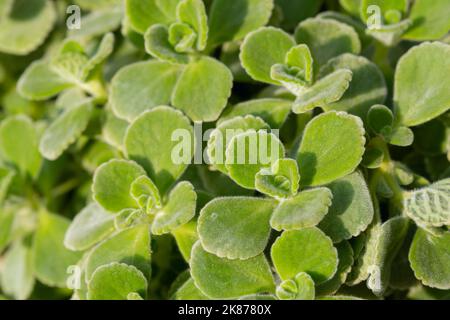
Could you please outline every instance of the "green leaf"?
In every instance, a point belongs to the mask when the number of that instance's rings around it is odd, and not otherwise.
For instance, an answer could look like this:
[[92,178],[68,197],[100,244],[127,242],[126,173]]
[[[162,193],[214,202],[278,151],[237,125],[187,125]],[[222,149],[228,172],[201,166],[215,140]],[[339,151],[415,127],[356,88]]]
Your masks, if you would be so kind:
[[153,222],[151,230],[153,234],[158,235],[168,233],[187,223],[195,216],[196,208],[197,195],[191,183],[186,181],[184,181],[177,184],[169,194],[168,201],[161,211],[157,213]]
[[87,127],[90,121],[93,107],[92,102],[89,100],[64,112],[46,129],[41,138],[39,148],[40,153],[48,160],[55,160],[60,157],[65,150],[79,138]]
[[296,161],[292,159],[279,159],[274,162],[270,169],[268,168],[264,168],[255,175],[255,189],[262,193],[277,198],[287,198],[296,195],[299,187],[299,182],[300,178]]
[[130,186],[130,194],[138,204],[140,208],[144,209],[147,214],[152,214],[155,210],[160,209],[162,204],[161,197],[158,190],[156,186],[151,179],[144,175],[135,179]]
[[342,69],[350,70],[353,74],[352,79],[348,88],[339,100],[324,106],[324,110],[333,110],[344,111],[358,116],[365,120],[369,109],[374,105],[384,103],[387,96],[387,86],[383,75],[378,66],[367,59],[363,57],[356,56],[352,54],[345,54],[330,60],[320,71],[321,76],[327,75]]
[[183,64],[187,64],[189,61],[189,57],[186,53],[178,52],[174,46],[170,43],[169,38],[169,30],[166,26],[159,24],[150,27],[146,32],[144,36],[145,42],[145,48],[148,53],[154,57],[160,60],[174,63]]
[[316,15],[319,11],[323,3],[323,0],[275,0],[275,4],[281,8],[283,20],[282,18],[281,26],[286,30],[292,30],[297,26],[299,22],[305,19]]
[[170,102],[172,93],[180,73],[180,67],[166,62],[156,61],[151,61],[147,62],[140,62],[129,65],[121,69],[113,78],[111,83],[110,100],[112,109],[116,116],[125,120],[132,121],[145,111],[160,105],[164,105]]
[[[128,157],[141,165],[158,188],[162,197],[172,185],[183,173],[192,159],[194,147],[193,129],[188,119],[180,112],[172,108],[163,106],[151,110],[144,113],[133,122],[128,129],[125,139],[125,148]],[[181,142],[176,141],[181,138]]]
[[122,151],[124,147],[123,144],[124,137],[129,124],[127,121],[120,119],[114,115],[114,113],[108,110],[106,113],[105,121],[102,128],[102,139],[110,145]]
[[248,33],[261,27],[267,24],[272,13],[273,7],[273,0],[236,0],[232,1],[224,0],[215,0],[212,4],[209,15],[209,41],[208,46],[212,48],[226,42],[240,40],[245,37]]
[[248,189],[255,189],[256,174],[263,168],[268,168],[278,160],[284,157],[285,151],[283,144],[274,134],[263,131],[256,131],[252,130],[247,132],[233,137],[228,146],[226,152],[226,160],[225,164],[231,178],[239,185]]
[[280,128],[286,121],[291,109],[292,101],[283,99],[265,98],[267,99],[259,99],[251,100],[234,105],[228,112],[226,111],[219,121],[220,125],[224,120],[228,120],[238,116],[252,115],[263,119],[272,129]]
[[368,29],[367,33],[379,41],[384,45],[390,47],[394,46],[400,42],[403,36],[412,25],[413,23],[409,18],[398,23],[387,25],[383,25],[373,29]]
[[388,1],[382,0],[361,0],[360,11],[361,18],[365,24],[369,18],[370,10],[368,10],[368,6],[375,5],[380,8],[382,16],[382,22],[389,22],[387,18],[389,14],[389,12],[396,11],[397,14],[399,14],[399,19],[401,19],[403,15],[407,13],[408,7],[408,0],[392,0]]
[[366,183],[363,176],[360,172],[356,172],[337,180],[328,185],[333,195],[333,203],[324,219],[319,226],[334,242],[340,242],[357,236],[367,228],[372,221],[374,216],[374,210],[371,197]]
[[285,280],[277,287],[276,292],[278,298],[282,300],[315,300],[315,285],[313,280],[310,275],[304,272],[299,272],[293,279]]
[[99,267],[96,271],[95,271],[88,285],[88,300],[126,300],[130,294],[135,293],[142,297],[146,297],[147,289],[147,281],[144,275],[136,267],[120,263],[113,263]]
[[360,13],[361,0],[339,0],[339,4],[343,7],[343,9],[349,13],[353,16],[355,16],[359,17]]
[[332,278],[336,272],[338,263],[337,251],[333,246],[332,241],[321,231],[314,227],[300,230],[286,231],[276,240],[271,249],[271,257],[277,272],[280,276],[282,280],[293,279],[299,272],[306,272],[311,276],[316,284],[320,284]]
[[238,116],[222,122],[212,131],[208,141],[208,145],[207,150],[209,161],[213,164],[216,169],[226,174],[228,173],[226,166],[226,150],[233,138],[242,133],[252,130],[270,129],[267,123],[266,123],[259,117],[251,115],[244,116]]
[[28,175],[32,177],[36,177],[41,167],[42,159],[39,153],[38,146],[38,132],[34,124],[31,119],[24,115],[20,115],[13,117],[9,117],[2,121],[0,125],[0,156],[5,162],[10,164],[17,168],[20,173],[25,176]]
[[172,234],[175,238],[178,247],[184,259],[189,262],[193,245],[197,242],[198,238],[197,231],[197,224],[194,220],[183,225],[172,231]]
[[88,62],[84,65],[82,69],[81,78],[85,81],[89,79],[93,74],[97,67],[103,64],[106,60],[112,53],[114,49],[114,45],[115,39],[113,33],[106,33],[103,37],[95,53],[89,58]]
[[329,110],[328,106],[341,99],[349,87],[353,76],[352,71],[345,69],[339,69],[317,81],[314,85],[299,92],[296,100],[293,105],[293,112],[298,113],[304,113],[312,110],[316,107],[321,107],[326,110]]
[[173,298],[176,300],[210,300],[210,298],[200,291],[196,285],[195,284],[192,278],[189,278],[175,293]]
[[407,192],[404,198],[404,212],[420,226],[425,227],[439,227],[447,225],[450,225],[450,179],[446,179],[437,182],[429,186],[411,192]]
[[201,210],[198,222],[198,231],[201,243],[205,250],[222,258],[243,260],[254,257],[262,253],[268,242],[271,230],[269,223],[270,217],[276,206],[276,201],[256,198],[234,197],[232,198],[218,198],[210,202]]
[[74,219],[70,225],[65,235],[64,242],[65,247],[74,251],[83,251],[91,247],[105,238],[114,231],[114,216],[95,203],[91,203],[80,212]]
[[375,134],[385,136],[389,136],[391,132],[394,121],[394,116],[391,110],[387,107],[383,105],[373,105],[369,110],[367,114],[367,123],[370,128]]
[[394,101],[396,117],[400,125],[411,126],[415,126],[429,121],[446,112],[450,107],[450,92],[445,84],[449,82],[449,74],[447,71],[450,67],[450,46],[439,42],[433,43],[424,43],[409,50],[399,61],[395,76],[395,82]]
[[418,279],[425,285],[429,287],[445,290],[450,289],[450,258],[448,254],[448,249],[450,245],[450,233],[447,232],[440,236],[434,236],[419,228],[417,231],[410,249],[409,258],[410,263],[416,277]]
[[[281,64],[285,63],[285,58],[290,49],[295,46],[295,42],[291,36],[280,29],[269,27],[264,27],[248,34],[241,47],[240,61],[242,65],[248,74],[255,80],[271,84],[280,85],[280,82],[272,79],[271,74],[271,68],[276,64]],[[261,54],[263,52],[266,54]]]
[[448,18],[448,13],[450,9],[449,2],[445,0],[428,1],[424,0],[415,0],[410,12],[409,17],[413,22],[413,25],[404,36],[405,39],[416,41],[432,40],[436,40],[440,39],[446,35],[450,29],[450,22]]
[[86,280],[90,280],[98,267],[109,264],[114,262],[123,263],[135,266],[138,269],[148,278],[151,272],[150,259],[151,259],[150,238],[150,233],[148,225],[140,225],[123,230],[115,234],[98,245],[90,252],[87,258],[85,269]]
[[363,125],[360,118],[341,112],[329,112],[318,116],[309,122],[304,132],[302,141],[298,152],[297,159],[299,166],[301,179],[300,183],[304,186],[311,186],[324,185],[349,174],[354,171],[361,161],[364,153],[364,146],[365,142]]
[[359,54],[361,50],[361,44],[357,33],[352,27],[343,23],[331,19],[311,18],[300,23],[295,32],[295,39],[297,43],[308,45],[314,58],[315,66],[318,67],[324,65],[327,61],[344,53],[350,53]]
[[7,12],[2,12],[0,19],[0,51],[8,54],[19,55],[27,55],[39,47],[44,41],[51,31],[56,20],[56,12],[53,2],[48,0],[15,0]]
[[326,215],[332,203],[333,196],[330,190],[326,188],[317,188],[300,192],[299,194],[292,198],[282,201],[275,210],[270,220],[270,224],[274,229],[279,231],[284,230],[294,230],[312,227],[316,226]]
[[110,6],[94,11],[84,16],[82,22],[82,28],[69,30],[68,35],[70,38],[83,39],[90,39],[118,29],[121,24],[123,17],[123,10],[118,6]]
[[246,260],[230,260],[218,257],[205,251],[198,241],[192,249],[191,264],[191,274],[197,287],[209,297],[219,299],[228,299],[256,293],[273,292],[275,285],[269,264],[263,254],[257,256]]
[[131,196],[130,191],[131,185],[136,179],[145,174],[144,169],[134,162],[125,160],[119,160],[113,159],[102,165],[96,170],[92,187],[93,196],[96,201],[105,209],[112,212],[117,212],[127,208],[137,208],[138,205],[135,199]]
[[229,69],[222,63],[214,59],[208,57],[204,57],[187,65],[180,77],[178,82],[174,89],[172,99],[172,103],[176,108],[180,109],[194,121],[202,121],[207,122],[217,120],[225,107],[231,94],[231,90],[233,85],[233,78]]
[[178,4],[182,0],[166,0],[162,1],[158,0],[125,0],[125,8],[126,16],[133,29],[138,32],[143,34],[149,27],[155,24],[169,24],[176,21],[176,9]]
[[69,227],[70,221],[61,216],[45,212],[40,212],[39,217],[39,222],[38,227],[34,235],[34,239],[33,248],[35,275],[41,282],[50,286],[54,286],[62,288],[66,288],[66,281],[69,275],[66,270],[71,266],[76,265],[81,258],[81,253],[71,251],[64,247],[64,239],[66,231]]
[[39,60],[32,63],[25,71],[20,78],[17,87],[18,92],[24,97],[31,100],[46,100],[56,95],[62,91],[71,87],[72,87],[72,84],[59,76],[56,72],[52,70],[47,62]]
[[34,276],[33,253],[27,239],[15,242],[5,255],[2,265],[1,281],[2,285],[2,291],[13,298],[19,300],[24,300],[29,297],[33,289],[35,281]]
[[6,203],[1,203],[0,216],[0,252],[3,252],[4,248],[8,245],[11,240],[14,229],[13,230],[14,225],[14,221],[16,216],[16,212],[20,210],[17,206]]
[[205,6],[202,0],[182,0],[177,7],[177,16],[178,20],[190,26],[195,30],[197,36],[195,48],[199,51],[201,51],[205,49],[208,39],[208,18],[206,12]]
[[412,145],[414,141],[415,137],[413,132],[410,128],[402,126],[394,128],[389,138],[388,137],[388,142],[392,145],[404,147]]
[[[11,184],[15,175],[15,173],[12,169],[5,167],[0,166],[0,205],[4,206],[3,205],[8,193]],[[1,249],[1,244],[0,247]]]

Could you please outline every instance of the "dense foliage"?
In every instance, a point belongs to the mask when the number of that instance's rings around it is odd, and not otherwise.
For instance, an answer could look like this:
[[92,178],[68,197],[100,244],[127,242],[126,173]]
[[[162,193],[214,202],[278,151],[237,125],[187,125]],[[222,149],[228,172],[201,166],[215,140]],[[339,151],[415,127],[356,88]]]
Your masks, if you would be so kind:
[[443,299],[450,296],[450,0],[73,0],[0,0],[0,297],[6,299],[262,299]]

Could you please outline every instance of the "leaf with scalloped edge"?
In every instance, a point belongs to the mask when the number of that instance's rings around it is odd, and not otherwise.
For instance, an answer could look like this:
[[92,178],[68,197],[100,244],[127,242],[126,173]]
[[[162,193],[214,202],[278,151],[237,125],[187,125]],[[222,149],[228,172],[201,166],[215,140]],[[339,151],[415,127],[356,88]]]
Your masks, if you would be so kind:
[[176,21],[176,12],[177,6],[182,0],[166,0],[162,1],[158,0],[125,0],[125,14],[132,28],[137,32],[142,34],[151,26],[155,24],[163,24],[168,25],[171,23]]
[[115,40],[113,33],[110,32],[105,34],[99,44],[97,49],[93,55],[89,57],[89,59],[86,64],[82,67],[81,77],[84,81],[88,80],[97,67],[104,63],[108,57],[113,53]]
[[450,233],[446,232],[439,236],[433,235],[420,228],[418,228],[409,252],[409,261],[416,277],[418,279],[426,286],[443,290],[446,290],[450,289],[450,257],[448,253],[448,249],[450,246]]
[[196,286],[203,292],[211,298],[222,299],[236,298],[242,296],[258,293],[274,292],[275,288],[274,279],[268,262],[263,254],[257,256],[246,260],[230,260],[218,257],[205,251],[202,247],[199,241],[194,245],[190,262],[191,274]]
[[410,19],[406,19],[397,23],[388,25],[383,25],[373,29],[368,29],[367,33],[379,41],[386,46],[392,47],[398,44],[402,39],[404,35],[411,27],[414,23]]
[[111,263],[111,264],[100,266],[94,273],[88,284],[88,300],[127,300],[131,293],[137,294],[142,297],[146,297],[147,291],[147,278],[136,267],[121,263]]
[[[295,44],[295,42],[293,38],[283,30],[271,27],[264,27],[248,34],[245,39],[241,47],[240,59],[242,65],[248,74],[255,80],[276,85],[281,85],[279,81],[272,79],[271,74],[271,68],[276,64],[284,64],[286,55]],[[261,54],[262,51],[266,54]]]
[[131,185],[136,179],[145,174],[144,169],[136,163],[132,161],[113,159],[101,165],[95,172],[93,181],[92,190],[93,196],[97,203],[107,210],[113,212],[118,212],[124,209],[131,208],[138,208],[138,204],[135,199],[131,196],[130,191]]
[[315,300],[315,285],[313,280],[309,274],[304,272],[301,272],[292,279],[285,280],[280,283],[276,290],[277,297],[281,300]]
[[208,122],[217,120],[225,107],[231,94],[231,90],[233,86],[233,77],[231,71],[222,63],[212,58],[206,57],[202,57],[198,61],[192,62],[186,66],[181,75],[177,84],[174,89],[172,97],[172,102],[173,106],[181,110],[194,121]]
[[311,186],[324,185],[349,174],[354,171],[361,161],[364,153],[365,138],[364,136],[365,132],[361,119],[343,112],[336,112],[332,111],[320,115],[313,119],[306,127],[298,153],[297,158],[299,166],[301,179],[300,184],[303,186]]
[[450,74],[448,71],[450,68],[450,45],[438,42],[432,43],[424,43],[414,47],[401,57],[398,63],[395,76],[394,101],[396,119],[398,124],[410,127],[422,124],[429,121],[446,112],[450,107],[450,91],[446,85],[450,80]]
[[228,145],[226,152],[226,158],[225,165],[230,176],[236,183],[245,188],[250,189],[255,189],[256,175],[262,168],[269,168],[279,159],[284,158],[285,149],[281,141],[274,134],[263,131],[249,130],[251,131],[234,136]]
[[337,251],[332,242],[324,233],[317,228],[313,227],[299,230],[284,231],[281,236],[277,238],[271,249],[271,256],[276,270],[282,280],[294,278],[299,272],[306,272],[311,276],[316,284],[320,284],[332,278],[337,269],[338,263]]
[[196,41],[195,50],[201,51],[205,49],[208,39],[208,18],[206,12],[205,6],[202,0],[182,0],[177,7],[177,16],[178,20],[184,23],[193,28],[196,34]]
[[256,256],[262,253],[268,242],[271,230],[269,221],[276,204],[275,200],[240,197],[233,197],[231,198],[221,198],[215,199],[207,204],[201,211],[198,221],[198,231],[200,240],[202,245],[205,250],[216,255],[221,258],[245,260]]
[[79,138],[88,126],[91,117],[93,106],[91,100],[86,100],[85,102],[75,107],[73,107],[65,111],[53,122],[50,125],[44,132],[40,140],[39,149],[40,153],[48,160],[55,160],[61,156],[65,150]]
[[300,178],[297,164],[295,160],[285,158],[287,159],[279,159],[272,164],[271,168],[263,168],[255,175],[255,187],[257,191],[275,198],[287,198],[296,195],[299,187],[299,182]]
[[151,228],[152,234],[159,235],[168,233],[187,223],[195,216],[196,208],[197,195],[191,183],[183,180],[182,182],[178,183],[169,194],[167,203],[164,206],[156,215]]
[[139,62],[126,66],[118,71],[112,80],[110,92],[110,101],[113,112],[118,117],[125,120],[132,121],[145,111],[161,105],[167,105],[170,101],[173,90],[178,80],[181,70],[179,66],[167,62],[157,61],[149,61],[147,62]]
[[130,186],[130,194],[134,199],[140,208],[144,209],[147,214],[152,214],[157,209],[161,208],[161,197],[158,190],[156,186],[150,178],[145,175],[142,175],[133,181]]
[[333,202],[327,214],[319,226],[326,234],[332,238],[334,242],[340,242],[357,236],[366,229],[372,221],[374,216],[374,209],[371,197],[363,175],[358,171],[339,179],[328,185],[333,195]]
[[0,16],[0,52],[16,55],[27,55],[39,47],[45,40],[52,29],[56,20],[56,12],[53,1],[47,0],[14,0],[10,8]]
[[322,187],[303,191],[291,198],[284,200],[278,205],[273,214],[270,221],[271,227],[278,231],[285,230],[295,230],[305,228],[313,227],[319,224],[326,215],[332,203],[333,197],[331,191],[327,188]]
[[446,179],[437,182],[431,185],[417,190],[411,191],[406,193],[404,199],[404,211],[406,215],[416,222],[419,226],[428,227],[438,227],[450,225],[450,179]]
[[186,53],[182,52],[178,52],[174,46],[170,43],[169,38],[169,29],[165,26],[161,24],[157,24],[152,26],[146,31],[144,35],[145,43],[145,48],[147,52],[154,57],[160,60],[177,64],[187,64],[189,61],[189,57]]
[[125,142],[125,148],[128,157],[141,165],[158,188],[162,197],[173,184],[183,173],[192,159],[194,147],[194,138],[193,129],[188,119],[181,112],[169,107],[164,106],[153,109],[142,114],[132,122],[126,133]]

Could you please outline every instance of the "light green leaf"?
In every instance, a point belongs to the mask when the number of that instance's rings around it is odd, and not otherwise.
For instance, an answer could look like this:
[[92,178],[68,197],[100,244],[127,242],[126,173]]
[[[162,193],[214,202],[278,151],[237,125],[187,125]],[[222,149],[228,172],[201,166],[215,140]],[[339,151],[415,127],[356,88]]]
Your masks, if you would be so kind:
[[138,204],[140,208],[144,209],[147,214],[152,214],[156,210],[161,208],[161,197],[158,190],[156,186],[151,179],[144,175],[135,179],[130,186],[130,194],[135,200]]
[[447,225],[450,225],[450,179],[445,179],[423,188],[406,193],[404,203],[404,212],[420,226],[425,227],[439,227]]
[[[280,29],[278,29],[271,27],[264,27],[248,34],[241,47],[240,61],[242,65],[248,74],[255,80],[271,84],[280,85],[280,82],[272,79],[271,74],[271,68],[276,64],[284,64],[286,55],[291,48],[295,46],[295,42],[291,36]],[[263,52],[266,54],[261,54]]]
[[268,98],[264,99],[257,99],[239,103],[230,108],[228,112],[226,111],[219,121],[220,125],[224,120],[228,120],[238,116],[252,115],[263,119],[271,128],[276,129],[281,127],[285,122],[291,109],[292,101],[283,99]]
[[298,92],[298,96],[293,105],[293,111],[296,113],[304,113],[314,109],[316,107],[321,107],[324,109],[329,110],[328,106],[334,102],[339,101],[348,89],[353,76],[352,71],[345,69],[339,69],[317,81],[314,85]]
[[450,92],[446,85],[450,81],[449,77],[450,61],[450,46],[439,42],[425,43],[412,48],[401,58],[397,66],[395,77],[395,87],[394,96],[395,114],[399,124],[411,127],[427,122],[449,110],[450,106]]
[[403,36],[412,25],[414,23],[409,19],[407,19],[394,24],[380,26],[376,28],[372,29],[368,29],[367,34],[371,35],[371,36],[379,41],[384,45],[390,47],[394,46],[400,42]]
[[435,236],[419,228],[417,231],[410,249],[409,256],[410,263],[416,277],[425,285],[429,287],[445,290],[450,289],[450,257],[448,253],[448,249],[450,246],[450,233],[446,233],[440,236]]
[[106,60],[112,53],[114,49],[114,45],[115,39],[113,33],[106,33],[101,40],[95,53],[89,58],[88,62],[84,65],[82,69],[81,78],[85,81],[89,79],[92,75],[96,68],[106,61]]
[[276,292],[278,298],[282,300],[315,300],[315,285],[313,280],[310,275],[304,272],[300,272],[300,273],[296,275],[294,279],[285,280],[277,287]]
[[123,144],[124,137],[129,124],[127,121],[120,119],[114,115],[114,113],[110,111],[106,111],[105,121],[102,127],[102,136],[105,141],[110,145],[122,151],[124,147]]
[[101,266],[95,271],[88,285],[88,300],[127,300],[127,298],[130,294],[135,293],[142,297],[146,297],[147,289],[147,281],[144,275],[138,269],[133,266],[121,263],[112,263],[107,265]]
[[145,48],[148,53],[154,57],[160,60],[174,63],[183,64],[187,64],[189,61],[189,57],[186,53],[178,52],[174,46],[170,43],[169,38],[169,30],[166,26],[159,24],[151,26],[146,32],[144,36],[145,42]]
[[88,39],[93,38],[118,29],[121,24],[123,17],[123,10],[118,6],[110,6],[94,11],[84,16],[82,22],[82,28],[69,30],[68,35],[70,38],[83,39]]
[[388,138],[388,142],[392,145],[398,146],[405,147],[412,145],[415,139],[414,133],[413,132],[410,128],[402,126],[401,126],[394,128],[391,134]]
[[314,186],[327,184],[348,174],[354,171],[361,161],[364,153],[365,134],[362,122],[360,118],[341,112],[328,112],[314,118],[307,126],[304,132],[302,140],[297,157],[299,166],[301,179],[300,183],[304,186]]
[[92,187],[93,197],[102,207],[111,212],[117,212],[127,208],[137,208],[138,204],[129,192],[132,184],[136,179],[145,174],[145,170],[136,163],[132,161],[114,159],[102,165],[96,170]]
[[324,219],[319,226],[334,242],[339,242],[357,236],[367,228],[372,221],[374,216],[374,210],[371,197],[366,183],[363,176],[360,172],[356,172],[337,180],[328,185],[333,195],[333,203]]
[[267,130],[271,128],[259,117],[251,115],[239,116],[222,122],[211,133],[208,143],[207,151],[209,159],[216,169],[226,174],[228,173],[226,166],[226,150],[233,138],[242,133],[252,130],[260,130],[264,129]]
[[93,108],[92,101],[88,100],[83,103],[64,112],[46,129],[41,138],[39,148],[40,153],[48,160],[55,160],[60,157],[65,150],[81,136],[83,132],[87,127],[91,118],[91,113]]
[[198,239],[197,230],[197,224],[194,220],[183,225],[172,231],[172,235],[174,236],[179,250],[186,261],[189,262],[192,248],[195,243],[196,243]]
[[323,0],[275,0],[275,4],[281,7],[283,20],[282,18],[281,26],[286,30],[292,30],[297,26],[299,22],[305,19],[316,15],[319,11],[323,3]]
[[35,281],[34,276],[33,254],[28,240],[21,240],[14,243],[4,256],[1,275],[2,291],[13,298],[19,300],[26,300],[30,295],[34,286]]
[[191,183],[186,181],[184,181],[177,184],[169,194],[168,201],[161,211],[157,213],[153,222],[151,230],[153,234],[158,235],[168,233],[187,223],[195,216],[196,208],[197,195]]
[[352,16],[356,16],[359,17],[360,13],[361,0],[339,0],[339,4],[344,8],[344,10],[351,14]]
[[14,0],[14,2],[7,12],[2,12],[2,16],[0,16],[0,51],[8,54],[19,55],[27,55],[39,47],[44,41],[51,31],[56,20],[56,12],[53,2],[48,0]]
[[[125,139],[125,147],[128,158],[137,161],[146,171],[149,176],[159,189],[161,195],[163,196],[173,184],[183,173],[192,159],[194,147],[193,129],[188,119],[180,112],[172,108],[163,106],[144,113],[133,122],[128,129]],[[181,143],[177,141],[181,139]]]
[[257,256],[246,260],[230,260],[218,257],[205,251],[199,241],[193,246],[190,265],[191,267],[191,274],[197,287],[209,297],[219,299],[225,299],[234,298],[246,295],[258,293],[273,292],[275,288],[274,280],[268,263],[263,254]]
[[262,253],[268,242],[271,230],[269,223],[270,217],[276,206],[276,201],[256,198],[236,197],[232,198],[217,198],[210,202],[201,210],[198,222],[198,232],[202,245],[205,250],[222,258],[243,260],[254,257]]
[[176,108],[180,109],[194,121],[202,121],[207,122],[217,120],[225,107],[231,94],[231,90],[233,85],[233,78],[229,69],[222,63],[214,59],[208,57],[204,57],[196,61],[191,63],[186,67],[181,75],[177,84],[174,89],[172,99],[172,103]]
[[180,72],[180,67],[166,62],[156,61],[150,61],[148,62],[140,62],[126,66],[117,73],[112,80],[110,98],[112,109],[116,116],[125,120],[132,121],[143,112],[160,105],[164,105],[169,103],[171,98],[172,92],[178,79]]
[[90,280],[98,267],[114,262],[124,263],[135,266],[137,268],[148,278],[151,272],[150,259],[151,259],[150,238],[150,233],[148,225],[139,225],[134,227],[123,230],[115,234],[111,237],[105,240],[95,247],[89,254],[87,258],[85,270],[86,280]]
[[256,174],[263,168],[267,168],[274,164],[279,159],[284,157],[285,151],[284,147],[280,140],[273,134],[265,131],[258,131],[252,130],[247,132],[233,137],[228,146],[226,152],[226,160],[225,164],[230,176],[236,183],[245,188],[254,190],[255,186]]
[[326,215],[332,203],[333,196],[330,190],[326,188],[317,188],[300,192],[299,194],[292,198],[282,201],[275,210],[270,220],[270,224],[274,229],[279,231],[284,230],[293,230],[312,227],[316,226]]
[[114,231],[114,216],[95,203],[91,203],[80,212],[74,219],[70,225],[65,235],[64,242],[65,247],[74,251],[82,251],[87,249],[102,240],[111,233]]
[[33,251],[34,261],[35,275],[41,282],[50,286],[56,286],[62,288],[66,288],[66,281],[69,275],[67,272],[68,267],[76,265],[81,258],[81,253],[71,251],[64,247],[64,239],[66,231],[69,227],[70,221],[61,216],[45,212],[40,212],[39,217],[39,222],[38,227],[34,235]]
[[255,189],[262,193],[277,198],[287,198],[296,195],[298,190],[300,177],[296,161],[292,159],[279,159],[273,163],[270,169],[266,168],[261,169],[255,176]]
[[29,175],[34,178],[36,177],[41,167],[42,159],[39,153],[38,146],[38,140],[39,138],[37,129],[31,119],[24,115],[19,115],[14,117],[9,117],[2,121],[0,125],[0,156],[5,162],[10,164],[17,168],[22,175]]
[[384,136],[388,136],[391,134],[392,128],[394,121],[394,116],[391,110],[387,107],[383,105],[373,105],[369,110],[367,114],[367,123],[369,127],[375,134]]
[[366,58],[353,55],[354,54],[344,54],[331,60],[320,70],[320,75],[323,76],[330,74],[338,70],[347,69],[351,71],[353,75],[352,79],[348,88],[339,100],[324,106],[324,110],[333,110],[344,111],[358,116],[365,120],[369,108],[376,104],[383,104],[387,96],[387,88],[383,74],[377,66]]
[[208,39],[208,18],[206,12],[205,6],[202,0],[182,0],[177,7],[177,16],[178,20],[192,27],[195,31],[197,35],[196,42],[196,46],[195,46],[198,51],[201,51],[205,49]]
[[[0,166],[0,205],[4,206],[4,200],[5,200],[8,193],[9,188],[12,182],[15,175],[15,173],[12,169],[5,167]],[[1,244],[0,247],[1,249]]]
[[370,16],[371,12],[368,8],[369,6],[374,5],[378,6],[380,8],[382,16],[382,22],[390,23],[389,19],[389,13],[394,14],[394,11],[398,19],[402,19],[402,16],[405,15],[408,9],[408,0],[392,0],[388,1],[384,0],[361,0],[360,11],[361,18],[365,24]]
[[19,206],[12,204],[2,202],[0,212],[0,252],[3,252],[4,248],[6,248],[11,240],[14,229],[14,221],[18,211],[20,210]]
[[176,21],[176,9],[178,4],[182,0],[125,0],[125,8],[126,16],[133,29],[138,32],[143,34],[149,27],[155,24],[169,24]]
[[317,67],[324,65],[327,61],[344,53],[350,53],[359,54],[361,50],[361,45],[357,32],[350,26],[332,19],[310,18],[300,23],[295,32],[295,38],[298,44],[306,44],[311,50],[315,65]]
[[193,279],[189,278],[175,293],[173,298],[176,300],[210,300],[210,298],[200,291],[196,285],[195,284]]
[[276,240],[271,249],[271,257],[277,272],[280,276],[282,280],[293,279],[299,272],[306,272],[311,276],[316,284],[320,284],[332,278],[336,272],[338,264],[337,250],[333,246],[332,241],[321,231],[314,227],[300,230],[286,231]]
[[209,41],[208,46],[212,48],[218,45],[226,42],[240,40],[245,37],[248,33],[261,27],[267,24],[272,13],[273,7],[273,0],[215,0],[212,4],[209,15]]

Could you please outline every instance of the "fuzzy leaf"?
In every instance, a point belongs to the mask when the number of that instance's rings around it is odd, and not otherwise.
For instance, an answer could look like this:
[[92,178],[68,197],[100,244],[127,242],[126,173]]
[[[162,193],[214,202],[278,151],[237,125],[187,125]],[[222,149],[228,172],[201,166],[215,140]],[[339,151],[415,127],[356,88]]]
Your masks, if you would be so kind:
[[363,125],[360,118],[341,112],[328,112],[313,119],[306,127],[297,157],[299,166],[301,179],[300,183],[304,186],[315,186],[329,183],[346,175],[354,171],[361,161],[364,153],[364,146],[365,142]]
[[173,298],[176,300],[210,300],[210,298],[205,295],[205,294],[201,292],[195,284],[193,279],[189,278],[183,285],[179,287],[175,294]]
[[370,128],[375,134],[384,136],[386,135],[390,135],[392,127],[394,120],[394,116],[391,110],[387,107],[383,105],[373,105],[369,110],[367,114],[367,123]]
[[179,250],[182,255],[187,262],[191,261],[190,260],[191,252],[193,245],[197,242],[198,238],[197,229],[197,224],[194,220],[183,225],[172,231],[172,235],[174,236]]
[[[161,194],[164,195],[170,187],[184,172],[192,158],[194,148],[193,135],[193,129],[188,119],[180,112],[168,107],[158,107],[144,113],[133,122],[128,129],[125,139],[125,147],[128,157],[141,165],[158,188]],[[188,146],[188,150],[181,150],[183,153],[182,163],[174,163],[173,157],[180,155],[175,153],[180,145],[183,147]],[[180,132],[183,141],[179,142],[180,136],[175,136],[176,132]]]
[[313,280],[309,274],[302,272],[297,274],[294,279],[285,280],[277,287],[276,292],[278,298],[282,300],[315,300],[315,285]]
[[286,231],[276,240],[271,249],[271,257],[277,272],[283,280],[294,278],[299,272],[306,272],[311,276],[316,284],[320,284],[332,278],[337,269],[338,261],[337,251],[334,247],[330,239],[321,231],[314,227],[300,230]]
[[130,294],[135,293],[142,297],[146,297],[147,289],[147,281],[144,275],[136,267],[120,263],[112,263],[107,265],[101,266],[95,271],[88,285],[88,300],[126,300]]
[[239,198],[222,198],[216,199],[210,202],[201,210],[198,222],[198,231],[201,243],[205,250],[216,255],[221,258],[245,260],[256,256],[262,253],[266,246],[269,239],[271,229],[269,223],[270,217],[277,204],[272,200],[267,200],[263,199],[238,197]]
[[112,108],[116,116],[125,120],[132,121],[145,111],[160,105],[164,105],[169,103],[171,98],[172,92],[178,79],[180,72],[180,67],[166,62],[156,61],[150,61],[148,62],[140,62],[129,65],[121,69],[112,79],[110,99]]
[[217,120],[225,107],[231,94],[231,90],[233,85],[233,77],[229,69],[219,61],[208,57],[204,57],[197,61],[191,63],[184,69],[174,90],[172,98],[172,103],[176,108],[180,109],[194,121],[202,121],[207,122]]
[[135,179],[130,186],[130,194],[138,204],[140,208],[144,209],[147,214],[154,213],[155,210],[161,208],[161,197],[158,190],[156,186],[151,179],[144,175]]
[[331,206],[333,197],[331,191],[326,188],[317,188],[300,192],[299,194],[292,198],[282,201],[275,210],[270,221],[271,227],[278,231],[285,230],[293,230],[312,227],[316,226],[326,215],[330,206]]
[[189,57],[186,53],[178,52],[170,42],[169,39],[169,30],[166,26],[159,24],[150,27],[146,32],[144,36],[145,42],[145,47],[147,52],[154,57],[160,60],[169,62],[173,63],[186,64],[189,62]]
[[181,0],[166,0],[162,1],[158,0],[125,0],[125,8],[126,16],[134,30],[142,34],[151,26],[155,24],[163,24],[167,25],[176,21],[176,9]]
[[88,39],[93,38],[118,29],[121,24],[123,17],[123,10],[118,6],[106,7],[92,12],[83,17],[82,28],[69,30],[68,35],[70,38],[83,39]]
[[395,77],[395,85],[394,98],[395,112],[399,124],[411,127],[427,122],[449,110],[450,106],[450,92],[446,85],[450,81],[449,77],[450,63],[450,46],[439,42],[433,43],[424,43],[409,50],[400,60],[397,66]]
[[255,188],[260,192],[276,198],[287,198],[296,195],[299,187],[299,182],[300,178],[296,161],[292,159],[279,159],[274,162],[270,169],[268,168],[264,168],[255,175]]
[[205,251],[198,241],[192,249],[191,264],[191,274],[197,287],[209,297],[219,299],[228,299],[256,293],[273,292],[275,285],[269,264],[263,254],[257,256],[246,260],[230,260],[218,257]]
[[196,46],[195,46],[198,51],[201,51],[205,49],[208,39],[208,18],[206,12],[205,6],[202,0],[182,0],[177,7],[177,16],[178,20],[192,27],[195,31],[197,35],[196,40]]

